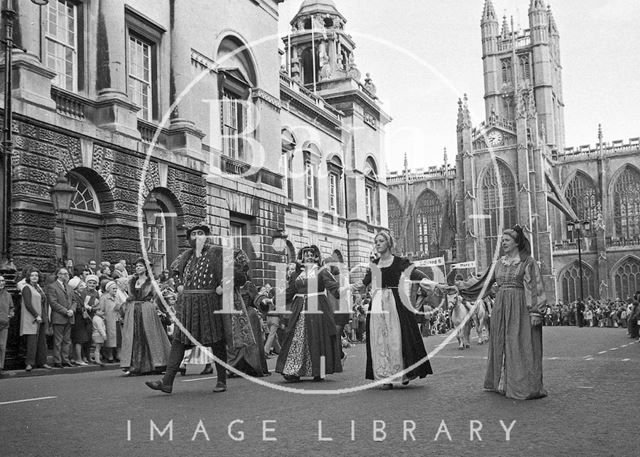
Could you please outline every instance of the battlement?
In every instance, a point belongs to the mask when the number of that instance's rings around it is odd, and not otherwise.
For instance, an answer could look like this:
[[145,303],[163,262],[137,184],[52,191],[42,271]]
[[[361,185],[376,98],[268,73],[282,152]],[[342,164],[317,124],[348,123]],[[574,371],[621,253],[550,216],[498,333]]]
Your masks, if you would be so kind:
[[[623,140],[616,140],[609,142],[602,142],[602,148],[603,152],[608,153],[631,152],[640,150],[640,137],[629,138],[626,144]],[[576,156],[582,154],[591,154],[599,152],[600,148],[599,144],[593,145],[588,144],[575,147],[568,147],[564,148],[563,155],[566,156]]]
[[450,166],[446,167],[442,166],[431,166],[426,169],[422,168],[418,168],[414,170],[411,169],[407,170],[406,177],[404,171],[392,171],[387,174],[387,185],[400,184],[406,181],[411,183],[420,181],[436,179],[441,179],[445,177],[455,177],[455,168]]

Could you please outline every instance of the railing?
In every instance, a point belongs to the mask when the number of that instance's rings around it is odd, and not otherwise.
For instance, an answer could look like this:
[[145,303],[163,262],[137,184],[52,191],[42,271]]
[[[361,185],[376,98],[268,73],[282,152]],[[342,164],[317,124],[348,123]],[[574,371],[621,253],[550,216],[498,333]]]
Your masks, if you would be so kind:
[[[137,128],[141,135],[142,141],[146,143],[151,143],[159,127],[155,123],[142,119],[138,118],[137,124]],[[162,143],[164,139],[162,130],[157,139],[158,144]]]
[[640,237],[630,238],[618,238],[614,239],[610,237],[607,237],[607,247],[618,247],[635,246],[640,245]]
[[332,106],[326,103],[323,98],[316,95],[311,91],[299,83],[290,78],[286,73],[280,72],[280,79],[287,84],[290,89],[294,91],[298,92],[304,95],[308,98],[317,106],[328,111],[335,116],[341,119],[343,113]]
[[240,175],[246,173],[250,169],[250,165],[246,163],[232,158],[224,155],[221,155],[221,168],[223,172],[231,174]]
[[86,117],[86,108],[90,107],[94,104],[91,100],[74,93],[65,90],[58,87],[51,87],[51,96],[55,103],[57,113],[77,120],[84,120]]

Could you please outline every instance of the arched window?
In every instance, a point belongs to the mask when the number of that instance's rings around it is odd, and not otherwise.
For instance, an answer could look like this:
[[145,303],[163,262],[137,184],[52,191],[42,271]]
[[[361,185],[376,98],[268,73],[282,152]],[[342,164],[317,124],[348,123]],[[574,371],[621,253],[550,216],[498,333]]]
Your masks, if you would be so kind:
[[405,234],[405,219],[402,207],[400,205],[396,197],[390,194],[387,194],[389,228],[393,237],[396,242],[396,248],[397,252],[403,253],[406,251]]
[[[250,161],[250,151],[247,150],[249,146],[245,140],[247,135],[252,133],[250,127],[252,122],[249,96],[251,89],[257,87],[257,73],[248,47],[239,38],[232,36],[227,36],[221,41],[217,54],[217,60],[221,66],[218,79],[222,114],[221,130],[223,142],[223,152],[225,156],[242,161]],[[224,167],[227,172],[231,167]]]
[[[496,174],[495,165],[489,165],[482,179],[481,185],[482,203],[483,207],[484,233],[485,265],[489,265],[492,261],[495,249],[502,230],[509,228],[516,224],[516,195],[515,182],[512,174],[506,165],[502,161],[497,161],[497,167],[499,172],[500,182],[498,182],[498,175]],[[504,226],[500,227],[500,217]]]
[[581,294],[580,267],[578,261],[576,261],[568,267],[562,275],[560,279],[562,295],[564,303],[569,303],[582,298],[582,295],[585,299],[590,295],[595,298],[595,282],[593,276],[593,272],[590,267],[583,263],[582,266],[583,277],[582,284],[584,295]]
[[426,191],[417,200],[415,213],[416,227],[416,232],[418,237],[418,241],[417,245],[419,250],[430,257],[435,257],[439,255],[440,251],[440,230],[442,209],[442,205],[434,192],[430,191]]
[[98,198],[92,186],[81,176],[72,172],[68,174],[69,183],[76,191],[72,198],[70,208],[73,210],[85,211],[95,213],[100,213]]
[[342,161],[338,155],[334,155],[327,163],[328,177],[328,200],[329,212],[340,215],[344,215],[343,170]]
[[619,298],[624,299],[627,297],[632,297],[636,292],[640,290],[640,260],[630,257],[621,263],[619,267],[615,270],[614,275],[615,292]]
[[620,238],[625,239],[640,238],[640,173],[637,169],[627,166],[618,178],[614,186],[613,202],[614,204],[614,220],[616,235]]
[[147,196],[147,200],[151,200],[156,207],[154,211],[155,216],[155,222],[151,225],[147,224],[146,215],[143,218],[144,241],[146,252],[153,264],[154,272],[158,273],[167,268],[168,264],[179,254],[177,239],[178,239],[177,224],[177,214],[174,205],[171,200],[166,189],[157,188]]
[[589,231],[584,233],[585,237],[593,235],[594,226],[594,222],[597,218],[597,195],[596,188],[592,180],[585,173],[578,172],[568,186],[565,192],[565,196],[578,217],[591,223]]
[[373,158],[369,157],[366,161],[364,170],[365,180],[365,215],[367,223],[376,224],[380,222],[379,213],[379,202],[378,179],[378,173],[377,166]]

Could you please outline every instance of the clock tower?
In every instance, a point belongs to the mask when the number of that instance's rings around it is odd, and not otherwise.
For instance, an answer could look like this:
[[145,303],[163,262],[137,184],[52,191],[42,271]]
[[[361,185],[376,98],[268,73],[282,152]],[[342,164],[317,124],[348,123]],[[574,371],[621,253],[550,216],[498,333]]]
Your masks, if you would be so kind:
[[555,290],[550,226],[549,189],[555,183],[551,162],[554,151],[561,151],[564,147],[564,119],[558,30],[550,8],[541,0],[530,0],[528,13],[529,27],[524,30],[515,30],[512,20],[503,17],[500,23],[491,0],[485,0],[481,21],[482,56],[485,87],[485,120],[476,127],[472,128],[466,97],[458,103],[458,151],[456,172],[457,190],[456,206],[457,210],[456,244],[460,262],[476,260],[478,272],[486,269],[500,254],[500,238],[504,229],[520,223],[531,242],[533,256],[540,264],[546,290]]

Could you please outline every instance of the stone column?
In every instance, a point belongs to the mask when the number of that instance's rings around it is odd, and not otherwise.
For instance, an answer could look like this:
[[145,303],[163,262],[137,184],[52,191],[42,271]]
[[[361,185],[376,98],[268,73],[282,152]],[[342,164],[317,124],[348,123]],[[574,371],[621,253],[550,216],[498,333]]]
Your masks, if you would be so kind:
[[139,139],[140,134],[137,128],[137,118],[136,114],[141,108],[131,103],[127,95],[126,55],[127,47],[125,29],[124,0],[100,0],[98,8],[98,25],[97,29],[98,39],[96,91],[98,95],[96,101],[96,124],[105,129],[117,132]]

